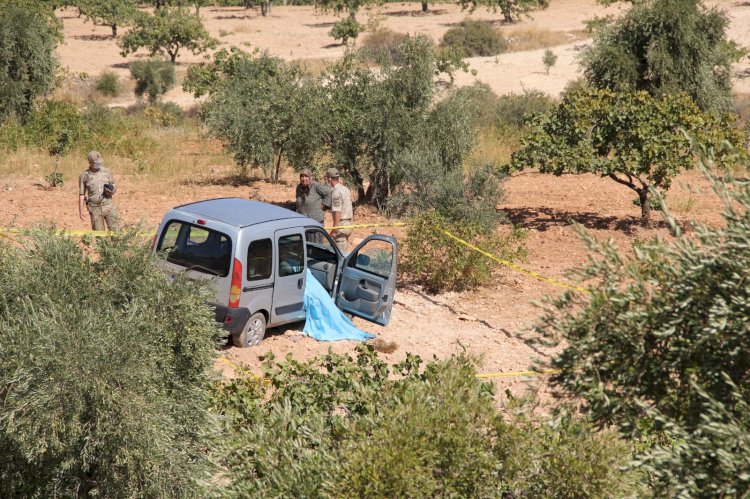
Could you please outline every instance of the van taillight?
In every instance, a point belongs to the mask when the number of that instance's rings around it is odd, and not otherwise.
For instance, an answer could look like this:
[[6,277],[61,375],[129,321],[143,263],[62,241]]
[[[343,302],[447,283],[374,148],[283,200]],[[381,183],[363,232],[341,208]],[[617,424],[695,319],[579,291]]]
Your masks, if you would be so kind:
[[228,306],[231,308],[238,308],[242,285],[242,266],[240,261],[235,258],[233,264],[231,283]]

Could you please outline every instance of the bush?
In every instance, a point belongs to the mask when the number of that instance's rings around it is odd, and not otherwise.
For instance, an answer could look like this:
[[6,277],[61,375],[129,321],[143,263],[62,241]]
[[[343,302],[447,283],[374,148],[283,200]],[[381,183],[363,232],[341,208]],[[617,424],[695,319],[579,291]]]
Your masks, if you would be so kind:
[[504,52],[507,47],[507,43],[489,22],[483,21],[464,20],[457,26],[449,29],[444,35],[440,45],[444,47],[453,49],[465,57],[486,56],[491,56]]
[[[750,259],[750,188],[746,185],[726,185],[713,180],[713,187],[724,202],[724,223],[714,228],[699,227],[689,237],[681,236],[671,244],[658,239],[636,246],[630,258],[610,242],[600,243],[588,235],[584,240],[590,251],[590,265],[580,273],[591,280],[585,297],[568,293],[555,300],[537,327],[541,340],[564,341],[565,347],[553,364],[563,371],[552,379],[556,386],[568,394],[585,401],[584,409],[598,425],[616,425],[625,436],[640,438],[644,426],[661,435],[636,461],[651,474],[657,496],[745,497],[750,489],[750,421],[747,410],[750,397],[747,320],[750,315],[750,288],[747,283],[747,263]],[[666,218],[674,231],[679,231],[674,219]]]
[[45,231],[34,231],[20,246],[0,241],[0,386],[3,408],[0,420],[0,495],[6,497],[79,496],[125,497],[201,496],[201,484],[210,470],[205,449],[214,427],[208,412],[208,389],[219,333],[205,300],[209,293],[198,284],[180,279],[171,283],[154,263],[149,246],[132,230],[121,235],[97,239],[92,246]]
[[103,71],[97,80],[95,86],[96,90],[105,96],[116,97],[120,95],[122,88],[118,75],[110,71]]
[[[474,362],[465,355],[429,363],[421,370],[422,359],[407,353],[404,362],[388,367],[369,346],[360,346],[357,359],[331,353],[303,364],[290,357],[276,364],[270,354],[265,364],[266,383],[255,378],[237,379],[216,387],[215,406],[225,422],[227,437],[218,458],[225,468],[221,480],[228,485],[220,494],[231,497],[500,497],[517,490],[519,495],[552,496],[563,481],[597,496],[628,491],[634,476],[619,470],[629,454],[626,446],[608,437],[599,437],[586,422],[563,420],[552,429],[544,428],[538,419],[529,424],[504,423],[493,402],[493,385],[477,380]],[[522,446],[528,446],[528,454],[520,454]]]
[[148,60],[134,61],[131,65],[130,69],[132,77],[136,80],[135,93],[139,98],[147,94],[150,103],[154,103],[168,90],[174,86],[176,82],[176,72],[173,64],[167,61],[155,59]]
[[399,267],[414,282],[422,286],[430,293],[471,289],[489,282],[493,270],[498,267],[498,263],[476,251],[472,250],[443,232],[444,229],[457,237],[501,259],[511,261],[526,256],[524,241],[527,233],[522,229],[513,227],[507,234],[501,236],[479,224],[468,222],[451,223],[444,217],[433,211],[418,214],[410,221]]
[[336,22],[329,33],[330,36],[336,40],[341,39],[342,41],[342,45],[346,45],[349,39],[356,39],[364,29],[364,26],[359,23],[354,18],[349,16]]
[[375,62],[379,61],[381,57],[386,56],[393,64],[399,64],[398,53],[398,48],[408,35],[396,32],[386,28],[381,28],[366,35],[363,39],[360,45],[360,52],[369,60]]
[[74,106],[65,102],[55,101],[46,101],[29,115],[25,129],[27,141],[32,145],[46,148],[51,155],[65,155],[70,149],[79,145],[81,141],[88,137],[89,131],[84,121]]
[[185,123],[186,115],[185,111],[175,103],[171,102],[161,103],[148,107],[144,112],[144,116],[152,123],[158,126],[167,127],[179,126]]
[[500,96],[494,109],[495,116],[494,121],[494,125],[501,129],[513,129],[517,130],[523,128],[530,116],[547,112],[554,108],[554,103],[549,95],[537,90],[525,90],[523,94],[519,95],[515,94],[507,94]]
[[148,135],[148,128],[149,122],[136,116],[129,116],[121,109],[94,104],[90,104],[82,110],[81,114],[92,134],[88,143],[89,149],[106,150],[112,155],[134,159],[140,157],[144,154],[155,149],[157,145],[156,141]]

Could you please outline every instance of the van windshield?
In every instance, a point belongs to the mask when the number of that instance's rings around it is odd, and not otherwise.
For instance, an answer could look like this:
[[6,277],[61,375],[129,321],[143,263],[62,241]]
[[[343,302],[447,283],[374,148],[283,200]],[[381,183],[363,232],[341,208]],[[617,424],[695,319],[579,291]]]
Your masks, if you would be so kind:
[[230,237],[222,233],[206,228],[175,220],[168,223],[162,233],[157,249],[158,253],[165,253],[168,262],[193,270],[204,273],[224,277],[228,275],[231,262],[232,246]]

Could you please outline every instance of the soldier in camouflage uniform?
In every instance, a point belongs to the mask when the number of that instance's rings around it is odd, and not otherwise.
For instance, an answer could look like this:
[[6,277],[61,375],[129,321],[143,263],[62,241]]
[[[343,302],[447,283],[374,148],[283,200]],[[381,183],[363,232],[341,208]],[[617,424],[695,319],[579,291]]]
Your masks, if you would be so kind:
[[83,207],[86,203],[90,216],[93,230],[105,230],[117,231],[119,227],[119,216],[111,198],[116,190],[114,178],[110,170],[104,167],[101,154],[95,150],[88,153],[89,168],[80,174],[79,181],[79,218],[84,221]]
[[[352,225],[353,213],[351,194],[350,190],[340,182],[340,174],[337,168],[329,168],[326,173],[326,177],[331,188],[331,208],[334,227],[342,227]],[[349,238],[353,229],[340,228],[332,230],[331,235],[342,253],[347,254],[349,247]]]

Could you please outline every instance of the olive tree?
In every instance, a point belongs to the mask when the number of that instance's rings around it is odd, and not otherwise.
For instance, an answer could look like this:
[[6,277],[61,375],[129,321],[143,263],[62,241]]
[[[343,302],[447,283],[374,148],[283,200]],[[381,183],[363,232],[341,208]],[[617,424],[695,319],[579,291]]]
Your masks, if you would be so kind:
[[0,10],[0,123],[11,116],[16,116],[23,120],[31,110],[34,99],[50,91],[54,86],[57,61],[53,50],[62,39],[59,29],[60,25],[51,11],[44,6],[28,2],[6,2]]
[[[235,58],[231,59],[231,73],[207,103],[203,115],[208,126],[216,136],[223,140],[243,168],[249,165],[265,168],[273,181],[278,181],[283,157],[294,167],[302,168],[309,165],[318,149],[318,121],[315,117],[319,93],[313,83],[305,81],[298,65],[288,63],[264,53],[254,57],[237,54]],[[218,64],[223,64],[225,54],[221,54]]]
[[110,27],[112,31],[112,37],[116,39],[118,26],[126,26],[132,23],[137,14],[137,2],[134,0],[80,0],[76,3],[86,19],[96,24],[102,24]]
[[16,244],[8,240],[0,241],[0,386],[0,497],[196,497],[204,495],[201,484],[212,477],[207,452],[214,427],[208,404],[219,333],[205,300],[210,298],[206,288],[182,278],[170,283],[154,260],[148,245],[131,230],[121,235],[99,239],[92,246],[48,232],[36,232]]
[[549,5],[549,0],[458,0],[457,3],[464,9],[474,10],[478,7],[484,7],[494,12],[499,9],[503,15],[505,22],[512,23],[516,21],[519,17],[524,15],[531,11],[541,9],[546,9]]
[[[632,253],[589,236],[583,238],[590,251],[590,264],[579,273],[589,281],[587,296],[568,293],[552,301],[536,328],[542,340],[564,343],[563,349],[551,364],[563,371],[552,378],[555,387],[583,403],[582,410],[602,426],[616,425],[627,439],[638,438],[642,453],[633,464],[649,472],[656,497],[746,497],[750,491],[750,420],[747,413],[750,402],[750,369],[748,323],[750,315],[750,287],[747,280],[750,257],[750,190],[747,185],[727,185],[714,179],[713,186],[723,201],[723,223],[714,228],[699,227],[689,236],[681,236],[669,244],[659,239],[635,245]],[[676,228],[674,219],[667,220]]]
[[559,176],[565,173],[594,173],[610,179],[635,191],[640,202],[642,223],[648,224],[650,209],[649,197],[652,189],[667,190],[678,173],[696,166],[692,142],[686,134],[694,135],[702,144],[716,144],[726,138],[738,143],[739,135],[728,123],[702,112],[686,94],[669,94],[657,99],[644,92],[614,92],[607,90],[584,89],[568,94],[554,110],[533,119],[529,133],[522,138],[521,148],[512,155],[510,168],[518,170],[528,167],[538,167],[541,172]]
[[161,53],[168,54],[172,63],[175,63],[180,49],[185,48],[195,54],[204,52],[216,46],[218,42],[208,34],[199,16],[188,12],[180,7],[171,8],[165,6],[157,9],[153,15],[144,14],[137,17],[132,30],[122,37],[119,43],[122,49],[121,53],[123,57],[143,47],[147,48],[152,56]]
[[638,2],[617,21],[602,26],[597,30],[593,43],[583,54],[582,61],[586,78],[593,86],[615,90],[644,90],[655,96],[683,91],[692,97],[702,110],[718,114],[733,111],[731,88],[731,66],[742,53],[726,36],[728,18],[724,12],[716,8],[705,8],[700,0],[654,0],[647,2]]

